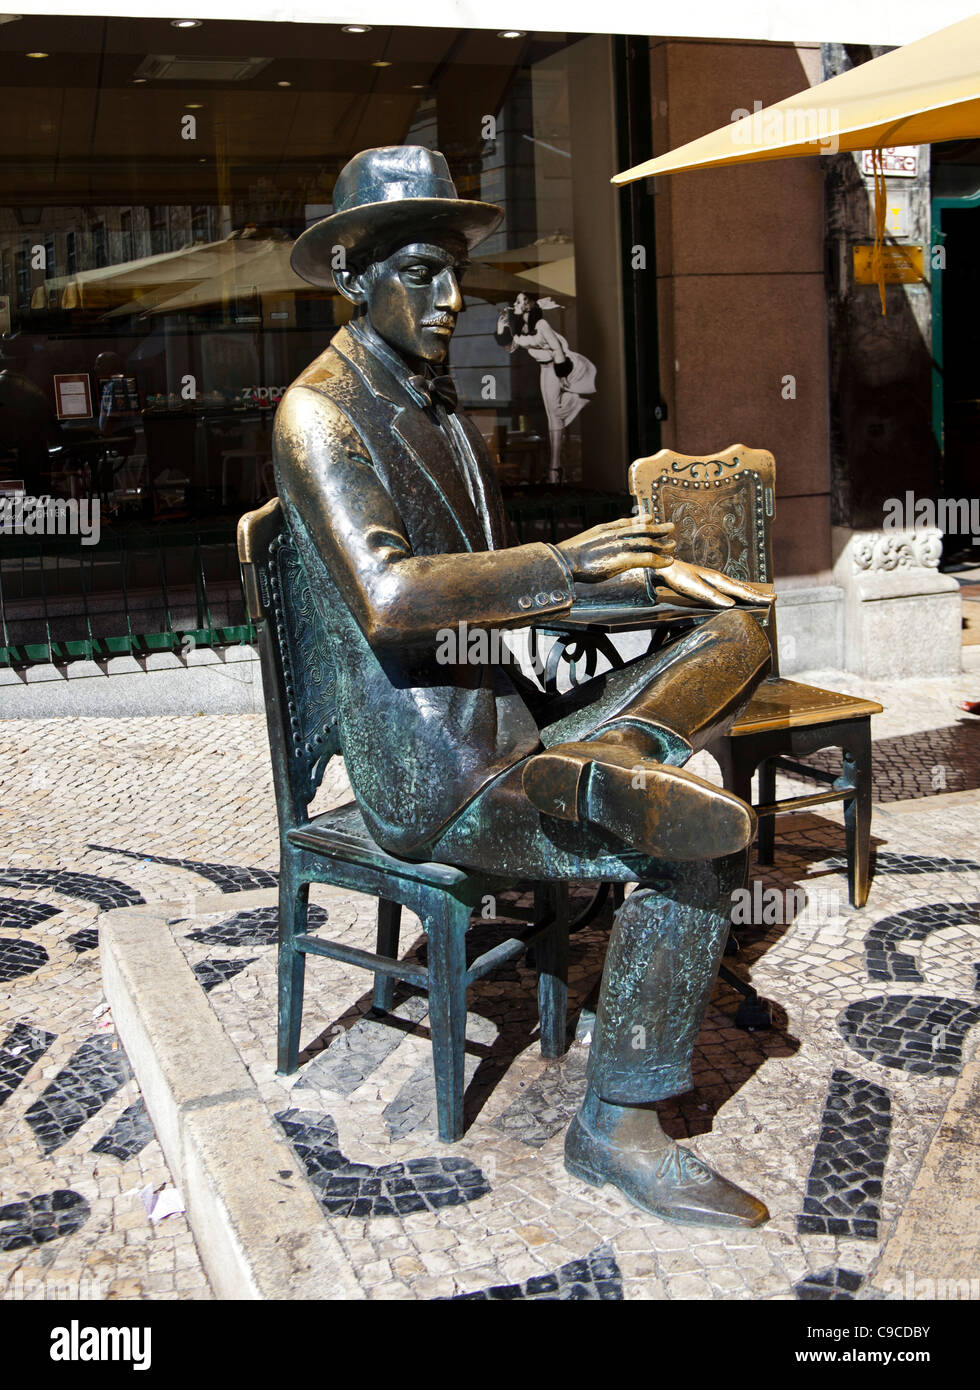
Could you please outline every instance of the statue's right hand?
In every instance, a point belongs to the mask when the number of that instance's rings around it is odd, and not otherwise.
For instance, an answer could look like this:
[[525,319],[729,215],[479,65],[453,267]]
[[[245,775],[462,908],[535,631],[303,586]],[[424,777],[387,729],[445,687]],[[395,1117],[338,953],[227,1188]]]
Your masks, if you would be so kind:
[[634,568],[665,569],[673,563],[675,544],[672,538],[674,530],[673,523],[654,523],[643,517],[630,517],[599,525],[559,543],[558,547],[571,568],[574,579],[585,582],[599,582]]

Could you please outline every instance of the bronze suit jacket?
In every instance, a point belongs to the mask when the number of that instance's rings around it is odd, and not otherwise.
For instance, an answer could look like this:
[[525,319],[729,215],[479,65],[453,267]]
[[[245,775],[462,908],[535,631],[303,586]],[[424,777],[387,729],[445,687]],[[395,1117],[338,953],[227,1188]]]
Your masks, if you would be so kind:
[[505,511],[489,455],[475,426],[459,414],[478,464],[477,506],[471,500],[445,430],[433,411],[417,405],[401,382],[348,329],[340,329],[325,352],[290,386],[277,411],[274,450],[279,495],[330,639],[335,669],[340,740],[351,781],[371,832],[383,847],[408,855],[423,848],[493,777],[540,747],[537,724],[505,666],[438,663],[436,633],[456,626],[509,628],[567,611],[575,595],[570,572],[556,549],[542,542],[510,547]]

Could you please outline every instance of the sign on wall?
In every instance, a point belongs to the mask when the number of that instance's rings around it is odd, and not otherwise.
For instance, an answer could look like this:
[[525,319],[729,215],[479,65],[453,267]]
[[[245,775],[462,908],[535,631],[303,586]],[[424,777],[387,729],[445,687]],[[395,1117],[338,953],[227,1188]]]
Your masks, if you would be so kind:
[[[919,165],[919,148],[916,144],[909,146],[885,147],[881,150],[883,174],[887,177],[917,177]],[[862,153],[862,172],[866,177],[873,178],[875,171],[873,160],[873,151],[865,149]]]
[[55,374],[53,380],[57,415],[59,419],[83,419],[92,417],[92,401],[89,375],[82,373]]

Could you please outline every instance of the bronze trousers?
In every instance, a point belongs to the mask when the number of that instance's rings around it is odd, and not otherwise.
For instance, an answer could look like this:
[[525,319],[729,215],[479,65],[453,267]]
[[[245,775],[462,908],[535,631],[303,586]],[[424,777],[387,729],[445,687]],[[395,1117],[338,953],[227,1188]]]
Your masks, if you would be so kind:
[[[589,1065],[590,1083],[603,1099],[622,1104],[643,1104],[689,1090],[691,1057],[726,941],[732,891],[745,885],[749,852],[717,858],[706,843],[704,860],[678,864],[650,859],[595,823],[573,823],[541,814],[523,792],[524,759],[486,786],[426,850],[431,859],[535,880],[597,880],[640,883],[616,915],[605,962]],[[767,638],[752,618],[738,609],[727,609],[663,649],[595,679],[564,696],[531,699],[545,747],[577,740],[595,741],[600,760],[603,732],[633,727],[643,739],[660,741],[659,761],[678,764],[730,727],[771,664]]]

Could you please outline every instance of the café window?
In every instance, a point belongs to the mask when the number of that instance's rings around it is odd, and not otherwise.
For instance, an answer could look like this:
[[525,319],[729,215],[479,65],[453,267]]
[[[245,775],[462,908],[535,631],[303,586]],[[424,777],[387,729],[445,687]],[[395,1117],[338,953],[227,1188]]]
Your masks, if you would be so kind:
[[[25,485],[58,496],[98,496],[108,525],[164,527],[233,519],[274,492],[270,424],[281,393],[351,315],[347,300],[299,280],[288,262],[293,241],[310,223],[329,212],[338,171],[361,148],[415,142],[444,151],[461,197],[497,202],[506,210],[502,228],[474,251],[450,362],[463,408],[476,420],[507,493],[588,486],[602,468],[621,492],[627,466],[621,268],[614,173],[616,138],[612,40],[607,37],[383,28],[347,35],[338,26],[207,22],[178,32],[165,20],[26,17],[0,27],[0,102],[4,112],[6,180],[0,198],[0,247],[17,348],[16,369],[46,396],[51,416],[33,448],[0,455],[0,478],[33,470]],[[17,117],[28,105],[37,116],[31,124]]]

